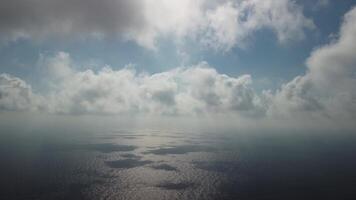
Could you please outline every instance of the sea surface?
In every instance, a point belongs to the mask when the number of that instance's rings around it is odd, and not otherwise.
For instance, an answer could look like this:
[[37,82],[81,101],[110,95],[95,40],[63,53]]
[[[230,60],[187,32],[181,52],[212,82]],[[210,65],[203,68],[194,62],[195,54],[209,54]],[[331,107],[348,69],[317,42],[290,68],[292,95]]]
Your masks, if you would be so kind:
[[0,199],[5,200],[19,199],[27,200],[74,199],[102,200],[161,199],[182,199],[186,200],[203,199],[211,200],[216,199],[286,200],[303,199],[356,199],[356,138],[354,133],[309,133],[287,132],[252,133],[236,131],[224,132],[213,131],[209,132],[167,131],[150,129],[134,130],[117,129],[117,130],[74,133],[57,131],[5,132],[0,133]]

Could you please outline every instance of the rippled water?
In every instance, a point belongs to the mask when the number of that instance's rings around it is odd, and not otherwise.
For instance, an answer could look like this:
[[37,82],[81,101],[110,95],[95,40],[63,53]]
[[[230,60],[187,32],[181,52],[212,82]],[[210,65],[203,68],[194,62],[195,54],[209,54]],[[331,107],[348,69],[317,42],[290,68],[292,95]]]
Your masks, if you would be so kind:
[[355,138],[353,134],[321,133],[310,134],[260,133],[214,133],[180,132],[152,130],[131,131],[127,130],[115,130],[98,133],[75,134],[69,133],[54,134],[48,133],[1,133],[0,152],[1,164],[0,199],[152,199],[156,200],[163,199],[354,199],[355,194],[356,176]]

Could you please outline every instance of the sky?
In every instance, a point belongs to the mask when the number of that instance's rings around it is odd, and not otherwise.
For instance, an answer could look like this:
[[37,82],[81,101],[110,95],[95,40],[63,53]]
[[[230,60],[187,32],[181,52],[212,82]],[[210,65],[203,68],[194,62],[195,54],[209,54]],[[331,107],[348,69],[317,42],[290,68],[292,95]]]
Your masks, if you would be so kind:
[[215,119],[216,124],[222,121],[254,123],[264,121],[274,124],[285,123],[300,127],[313,123],[317,128],[327,127],[355,129],[356,111],[356,10],[356,0],[317,0],[313,1],[301,0],[130,0],[50,0],[46,1],[32,0],[2,0],[0,4],[0,116],[5,117],[15,113],[19,115],[84,116],[105,116],[134,117],[141,116],[197,119],[206,117]]

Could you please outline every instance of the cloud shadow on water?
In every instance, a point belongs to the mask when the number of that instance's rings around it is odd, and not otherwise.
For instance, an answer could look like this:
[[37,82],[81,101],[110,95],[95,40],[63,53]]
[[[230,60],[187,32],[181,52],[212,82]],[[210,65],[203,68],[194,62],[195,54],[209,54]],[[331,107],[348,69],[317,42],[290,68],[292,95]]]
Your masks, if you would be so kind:
[[151,167],[151,168],[159,170],[172,171],[179,171],[176,167],[166,164],[159,164],[161,165],[156,165]]
[[119,155],[124,158],[135,159],[139,159],[143,157],[132,153],[126,153],[125,154],[121,154]]
[[136,149],[138,147],[126,145],[121,145],[110,143],[103,143],[101,144],[90,144],[82,145],[81,147],[84,149],[93,150],[98,151],[103,153],[107,153],[119,151],[132,151]]
[[120,145],[112,143],[99,143],[97,144],[78,144],[58,145],[53,145],[47,148],[47,149],[51,149],[55,151],[69,151],[78,150],[97,151],[103,153],[119,152],[123,152],[132,151],[138,148],[136,146],[128,145]]

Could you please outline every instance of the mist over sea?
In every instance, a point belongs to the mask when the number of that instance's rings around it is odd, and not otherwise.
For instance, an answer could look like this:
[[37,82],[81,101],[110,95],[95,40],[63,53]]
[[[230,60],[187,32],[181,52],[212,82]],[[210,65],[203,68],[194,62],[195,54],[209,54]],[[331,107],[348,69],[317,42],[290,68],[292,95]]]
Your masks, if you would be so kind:
[[353,199],[356,194],[354,187],[356,183],[355,134],[351,132],[321,131],[305,131],[291,130],[261,131],[205,129],[193,129],[189,127],[179,127],[171,130],[154,126],[134,128],[107,127],[97,125],[93,128],[76,128],[58,123],[52,124],[47,126],[13,125],[1,129],[0,140],[0,199],[34,199],[38,200],[59,199],[166,199],[305,199]]

